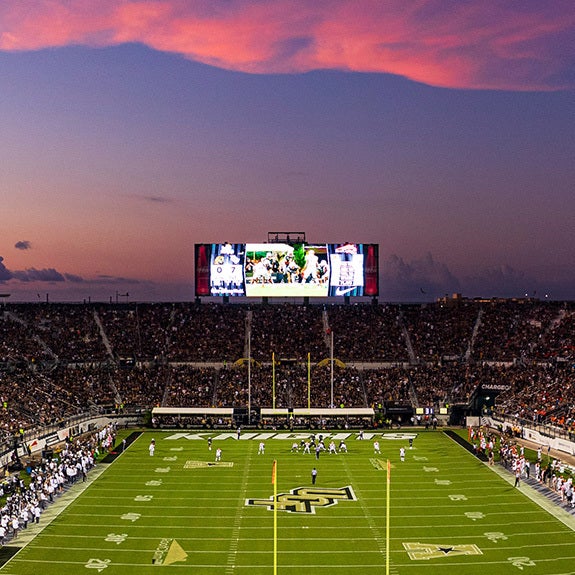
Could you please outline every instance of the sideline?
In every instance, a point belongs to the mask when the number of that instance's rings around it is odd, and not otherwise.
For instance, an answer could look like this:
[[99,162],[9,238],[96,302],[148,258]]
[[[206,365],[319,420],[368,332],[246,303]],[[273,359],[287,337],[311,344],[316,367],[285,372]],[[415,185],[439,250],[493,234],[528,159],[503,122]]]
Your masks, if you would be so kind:
[[[6,545],[0,549],[0,570],[48,526],[93,483],[107,470],[110,464],[124,453],[124,451],[118,452],[113,452],[114,457],[108,460],[108,455],[98,462],[88,473],[85,481],[78,481],[72,485],[67,487],[65,491],[52,503],[42,512],[39,523],[29,523],[27,528],[20,531],[15,539],[9,540]],[[129,445],[137,440],[142,435],[141,432],[135,435],[129,443],[126,443],[126,450]]]
[[[525,479],[521,479],[521,487],[513,489],[517,489],[544,510],[560,521],[571,530],[575,531],[575,516],[568,511],[554,503],[547,495],[538,491],[533,487]],[[494,472],[513,487],[516,478],[509,471],[499,464],[491,466],[485,461],[483,461],[484,465],[489,469]],[[451,434],[445,433],[452,441],[474,455],[474,453],[454,437]],[[549,489],[549,495],[553,494],[553,491]]]
[[[530,483],[536,480],[521,478],[520,487],[513,489],[518,489],[523,494],[563,523],[572,530],[575,531],[575,516],[565,509],[554,503],[546,494],[535,489]],[[515,478],[513,474],[501,465],[498,464],[491,467],[487,465],[490,469],[496,473],[513,487],[514,486]],[[550,494],[555,494],[551,489],[546,488]]]
[[77,482],[70,486],[52,503],[42,512],[39,523],[29,523],[27,528],[20,531],[15,539],[9,541],[5,547],[12,547],[23,548],[57,517],[103,473],[107,469],[108,465],[100,462],[89,473],[85,482]]

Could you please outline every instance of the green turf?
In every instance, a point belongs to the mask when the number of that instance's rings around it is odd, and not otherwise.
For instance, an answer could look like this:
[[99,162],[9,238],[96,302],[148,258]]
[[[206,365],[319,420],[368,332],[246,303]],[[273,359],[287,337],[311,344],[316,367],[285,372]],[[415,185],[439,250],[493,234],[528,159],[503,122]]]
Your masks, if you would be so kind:
[[[69,575],[95,573],[108,575],[183,574],[273,574],[273,513],[265,503],[273,496],[272,461],[277,458],[277,489],[284,506],[299,506],[303,511],[278,511],[278,574],[349,575],[386,572],[386,459],[391,460],[390,565],[391,574],[492,575],[524,572],[533,575],[565,575],[575,573],[575,531],[536,504],[508,482],[440,431],[419,432],[410,451],[407,439],[381,439],[382,455],[374,455],[372,440],[357,441],[352,433],[346,454],[313,456],[290,452],[292,439],[266,439],[266,455],[257,455],[258,439],[214,439],[212,451],[208,451],[205,433],[189,435],[205,439],[167,439],[176,436],[175,432],[143,434],[43,531],[0,569],[0,575]],[[297,488],[311,488],[311,468],[318,468],[317,491],[308,495]],[[217,446],[223,449],[222,465],[213,465]],[[157,445],[154,457],[149,457],[148,446],[153,434]],[[399,446],[406,447],[406,462],[399,461]],[[260,505],[246,505],[251,500],[262,500]]]

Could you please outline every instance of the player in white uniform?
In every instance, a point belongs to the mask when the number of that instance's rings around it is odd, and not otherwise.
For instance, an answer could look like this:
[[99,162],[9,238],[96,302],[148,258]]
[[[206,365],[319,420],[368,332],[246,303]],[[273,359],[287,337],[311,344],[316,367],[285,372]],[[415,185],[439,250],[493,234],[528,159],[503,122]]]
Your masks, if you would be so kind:
[[319,261],[313,249],[310,249],[305,256],[305,264],[303,270],[303,279],[304,283],[316,283],[318,279],[317,275],[318,271],[318,265]]

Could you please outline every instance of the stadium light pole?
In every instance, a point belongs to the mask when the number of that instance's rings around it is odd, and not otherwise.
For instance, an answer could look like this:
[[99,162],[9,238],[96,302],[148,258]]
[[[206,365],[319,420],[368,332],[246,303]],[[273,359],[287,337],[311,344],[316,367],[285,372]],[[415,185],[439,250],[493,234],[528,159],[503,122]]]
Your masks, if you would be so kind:
[[272,407],[275,411],[276,405],[276,389],[275,368],[275,352],[272,352]]
[[330,408],[334,408],[334,334],[332,329],[330,332],[330,362],[331,366],[330,379],[330,387],[331,391],[330,396]]
[[252,424],[251,423],[251,328],[248,332],[248,425]]

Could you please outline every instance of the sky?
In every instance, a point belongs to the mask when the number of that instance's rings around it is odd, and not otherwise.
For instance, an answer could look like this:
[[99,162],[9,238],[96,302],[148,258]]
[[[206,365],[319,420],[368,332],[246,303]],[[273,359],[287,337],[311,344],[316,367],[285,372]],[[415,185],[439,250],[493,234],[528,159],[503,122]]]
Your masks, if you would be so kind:
[[457,0],[187,0],[2,0],[0,7],[0,293],[2,301],[191,301],[194,297],[193,247],[197,242],[265,242],[269,231],[303,231],[310,242],[366,242],[380,245],[380,301],[428,301],[458,292],[467,297],[533,297],[575,301],[575,6],[572,0],[523,1]]

